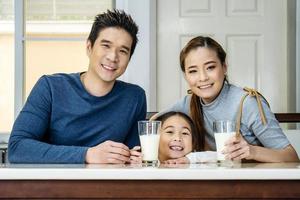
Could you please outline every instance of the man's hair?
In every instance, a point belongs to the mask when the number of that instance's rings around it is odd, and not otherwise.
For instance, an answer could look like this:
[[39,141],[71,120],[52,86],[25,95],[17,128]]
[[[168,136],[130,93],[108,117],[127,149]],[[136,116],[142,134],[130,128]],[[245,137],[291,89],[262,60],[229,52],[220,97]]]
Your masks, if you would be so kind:
[[106,28],[113,27],[119,28],[123,29],[129,33],[132,38],[132,42],[130,56],[131,57],[134,52],[136,45],[138,41],[137,35],[138,31],[138,27],[136,23],[133,20],[130,15],[126,14],[125,12],[121,10],[113,9],[112,11],[108,10],[107,11],[106,13],[99,14],[95,16],[95,19],[90,32],[88,39],[91,43],[92,48],[100,32]]

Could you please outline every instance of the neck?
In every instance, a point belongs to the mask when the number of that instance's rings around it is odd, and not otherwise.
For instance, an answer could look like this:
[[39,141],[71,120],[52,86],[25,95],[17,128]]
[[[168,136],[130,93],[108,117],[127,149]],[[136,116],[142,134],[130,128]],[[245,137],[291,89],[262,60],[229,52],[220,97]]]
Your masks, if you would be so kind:
[[81,81],[84,87],[87,91],[89,93],[94,96],[101,97],[99,96],[103,96],[109,93],[112,89],[114,85],[114,82],[106,82],[102,80],[89,71],[88,71],[80,75],[80,77]]

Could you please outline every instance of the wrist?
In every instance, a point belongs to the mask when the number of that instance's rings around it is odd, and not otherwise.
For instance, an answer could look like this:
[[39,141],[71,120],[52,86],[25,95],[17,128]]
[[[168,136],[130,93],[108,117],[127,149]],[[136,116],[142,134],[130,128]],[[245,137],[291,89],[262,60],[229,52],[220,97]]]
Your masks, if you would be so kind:
[[257,160],[257,149],[258,151],[257,146],[251,145],[249,145],[249,146],[249,156],[245,159],[252,160]]
[[92,152],[92,148],[88,148],[86,152],[85,161],[87,164],[91,163],[90,159],[91,160],[91,158],[90,158],[92,153],[90,152]]

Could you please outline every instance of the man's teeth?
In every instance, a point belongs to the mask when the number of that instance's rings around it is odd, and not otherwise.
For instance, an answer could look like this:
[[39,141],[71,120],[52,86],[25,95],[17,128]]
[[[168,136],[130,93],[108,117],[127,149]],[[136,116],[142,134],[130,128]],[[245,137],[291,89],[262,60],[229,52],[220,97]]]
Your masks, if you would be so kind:
[[171,146],[170,149],[177,151],[182,151],[183,149],[183,147],[177,146]]
[[115,70],[115,68],[107,66],[108,65],[102,65],[103,67],[104,68],[108,70]]

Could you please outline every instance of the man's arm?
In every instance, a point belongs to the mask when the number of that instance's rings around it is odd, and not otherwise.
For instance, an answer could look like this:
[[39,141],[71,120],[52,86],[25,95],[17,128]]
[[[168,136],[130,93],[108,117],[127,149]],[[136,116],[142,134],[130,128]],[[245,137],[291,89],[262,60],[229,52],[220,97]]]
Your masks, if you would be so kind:
[[9,161],[13,163],[84,163],[85,159],[85,155],[88,148],[84,147],[53,145],[47,143],[47,131],[49,130],[49,126],[51,115],[51,108],[52,98],[50,88],[48,83],[46,77],[41,77],[32,90],[27,100],[27,101],[15,122],[13,128],[9,141],[8,154]]

